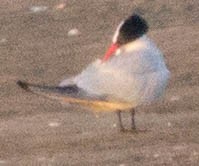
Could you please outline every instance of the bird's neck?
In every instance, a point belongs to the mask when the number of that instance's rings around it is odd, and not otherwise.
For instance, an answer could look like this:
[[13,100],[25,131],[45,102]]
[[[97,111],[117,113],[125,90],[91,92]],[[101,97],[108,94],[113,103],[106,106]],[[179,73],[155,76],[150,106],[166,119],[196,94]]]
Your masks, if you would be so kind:
[[124,52],[127,53],[135,51],[141,50],[147,47],[147,42],[148,44],[149,40],[146,35],[143,35],[143,36],[127,44],[126,44],[117,50],[116,55],[118,55],[124,53]]

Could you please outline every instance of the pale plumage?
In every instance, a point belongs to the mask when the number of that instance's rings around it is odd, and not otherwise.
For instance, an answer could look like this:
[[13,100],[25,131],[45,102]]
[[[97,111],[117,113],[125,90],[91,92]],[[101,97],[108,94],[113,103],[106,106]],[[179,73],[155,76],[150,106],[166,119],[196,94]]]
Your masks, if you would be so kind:
[[106,96],[111,100],[116,100],[128,102],[133,102],[138,105],[150,102],[156,99],[162,95],[165,89],[169,77],[169,73],[164,62],[162,54],[156,46],[146,35],[118,49],[118,56],[113,56],[110,60],[103,64],[99,59],[89,65],[82,73],[71,79],[64,80],[60,85],[65,86],[72,83],[76,85],[87,92],[91,95],[101,95]]
[[[161,52],[157,47],[146,35],[148,28],[146,21],[141,17],[135,14],[134,14],[120,23],[113,37],[112,43],[102,60],[98,59],[92,63],[78,75],[67,79],[61,82],[59,86],[44,86],[26,83],[22,81],[18,81],[18,85],[22,88],[28,91],[65,102],[66,103],[78,104],[92,108],[99,109],[97,110],[117,111],[119,119],[119,125],[121,130],[124,130],[121,118],[121,111],[129,109],[131,110],[132,122],[132,129],[136,129],[134,118],[135,112],[134,108],[139,105],[149,103],[156,100],[162,96],[167,84],[169,77],[169,72],[165,64],[163,56]],[[55,93],[61,94],[65,96],[55,96]]]
[[[141,17],[133,13],[133,15],[121,22],[117,28],[115,33],[113,37],[112,43],[109,49],[105,55],[102,60],[99,59],[92,63],[84,70],[78,75],[69,79],[64,80],[60,84],[60,86],[67,86],[70,84],[74,84],[79,88],[83,90],[90,96],[105,96],[106,100],[111,101],[131,103],[132,127],[133,130],[136,129],[134,117],[135,115],[135,108],[136,106],[150,103],[156,100],[162,96],[165,90],[169,77],[169,71],[166,66],[164,60],[163,56],[161,52],[157,47],[146,35],[148,28],[147,22]],[[122,124],[121,113],[124,109],[118,109],[119,126],[123,132],[124,128]]]

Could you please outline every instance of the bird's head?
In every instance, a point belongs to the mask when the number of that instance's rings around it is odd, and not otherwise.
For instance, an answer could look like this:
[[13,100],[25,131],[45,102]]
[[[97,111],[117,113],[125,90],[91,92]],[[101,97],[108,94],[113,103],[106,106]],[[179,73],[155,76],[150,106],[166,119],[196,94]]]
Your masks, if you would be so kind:
[[107,61],[110,57],[116,53],[117,49],[118,49],[123,46],[130,43],[143,36],[148,30],[148,25],[146,21],[140,16],[136,14],[133,14],[125,20],[122,21],[118,26],[114,34],[111,45],[106,53],[103,58],[102,61]]

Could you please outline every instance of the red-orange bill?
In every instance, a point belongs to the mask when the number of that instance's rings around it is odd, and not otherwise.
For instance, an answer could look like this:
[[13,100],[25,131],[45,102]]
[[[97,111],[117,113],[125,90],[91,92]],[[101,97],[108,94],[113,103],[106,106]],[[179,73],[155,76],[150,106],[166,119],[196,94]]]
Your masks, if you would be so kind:
[[103,62],[108,60],[113,54],[114,56],[114,54],[119,47],[119,45],[115,43],[113,43],[109,48],[104,56],[102,60]]

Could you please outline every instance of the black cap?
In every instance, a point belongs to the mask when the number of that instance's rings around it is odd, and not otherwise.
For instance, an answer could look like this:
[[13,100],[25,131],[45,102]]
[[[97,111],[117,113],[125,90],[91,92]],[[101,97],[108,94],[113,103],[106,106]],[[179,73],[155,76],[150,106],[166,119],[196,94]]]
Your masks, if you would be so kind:
[[136,14],[133,14],[133,15],[127,18],[121,26],[119,30],[119,33],[117,39],[117,43],[121,45],[126,44],[140,37],[146,33],[147,33],[148,29],[148,25],[146,21],[140,16]]

